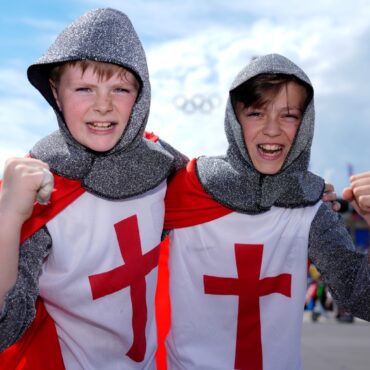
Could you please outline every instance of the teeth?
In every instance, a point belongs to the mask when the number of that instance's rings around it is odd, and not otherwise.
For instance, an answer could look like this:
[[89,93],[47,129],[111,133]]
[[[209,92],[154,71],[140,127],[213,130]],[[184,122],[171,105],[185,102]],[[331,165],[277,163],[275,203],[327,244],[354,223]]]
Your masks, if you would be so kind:
[[109,128],[113,125],[112,124],[111,122],[92,122],[88,123],[89,125],[95,127],[93,128],[104,129]]
[[282,150],[282,146],[277,144],[260,144],[259,146],[262,150],[270,152],[274,152],[277,151]]

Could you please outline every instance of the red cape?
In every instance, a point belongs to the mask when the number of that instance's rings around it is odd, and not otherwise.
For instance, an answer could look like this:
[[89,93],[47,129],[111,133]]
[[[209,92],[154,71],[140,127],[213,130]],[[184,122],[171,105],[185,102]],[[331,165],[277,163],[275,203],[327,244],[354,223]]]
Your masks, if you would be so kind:
[[233,210],[223,206],[205,192],[197,177],[195,170],[196,163],[196,159],[192,159],[185,168],[177,172],[173,179],[169,182],[165,200],[166,212],[164,229],[182,228],[208,222],[233,212]]

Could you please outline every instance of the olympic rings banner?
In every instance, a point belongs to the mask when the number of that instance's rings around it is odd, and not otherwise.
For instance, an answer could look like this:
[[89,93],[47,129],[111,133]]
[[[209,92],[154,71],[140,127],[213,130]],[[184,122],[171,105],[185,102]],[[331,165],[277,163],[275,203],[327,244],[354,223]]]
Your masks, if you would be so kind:
[[199,113],[208,114],[212,112],[216,108],[220,106],[221,100],[220,96],[217,94],[204,95],[202,94],[195,94],[194,96],[188,97],[184,95],[180,95],[176,96],[173,102],[176,108],[184,113],[188,114],[192,114],[197,112]]

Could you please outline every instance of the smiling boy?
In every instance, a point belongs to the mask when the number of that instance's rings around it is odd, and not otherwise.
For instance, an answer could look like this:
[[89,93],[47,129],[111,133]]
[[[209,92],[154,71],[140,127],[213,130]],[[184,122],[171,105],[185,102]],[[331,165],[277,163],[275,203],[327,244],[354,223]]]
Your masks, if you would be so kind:
[[237,76],[230,90],[225,119],[225,128],[229,145],[226,155],[215,157],[202,157],[192,160],[184,170],[179,171],[169,185],[166,197],[165,228],[171,229],[170,268],[171,327],[167,341],[168,369],[188,369],[301,370],[300,343],[302,319],[307,283],[307,260],[309,256],[330,288],[333,296],[342,307],[355,309],[370,320],[370,307],[361,307],[356,299],[359,294],[370,294],[363,288],[369,286],[370,276],[366,258],[356,250],[342,220],[329,206],[320,200],[324,187],[324,181],[308,171],[308,166],[314,126],[313,88],[306,74],[290,60],[276,53],[257,58],[248,64]]
[[64,117],[71,135],[81,144],[96,152],[105,152],[114,147],[123,134],[140,88],[139,83],[132,72],[115,65],[89,61],[68,63],[53,69],[50,81],[54,97],[60,111],[64,113]]
[[[35,144],[30,153],[30,158],[12,159],[7,162],[0,194],[0,349],[0,368],[9,369],[25,364],[31,369],[154,369],[157,343],[154,315],[154,296],[156,284],[159,247],[163,225],[166,179],[176,168],[175,158],[160,145],[143,138],[150,108],[150,85],[144,50],[129,19],[122,13],[113,9],[100,9],[84,14],[65,29],[42,57],[28,69],[28,78],[54,109],[60,129]],[[50,176],[49,169],[53,175],[55,187],[48,205],[34,204],[38,193]]]
[[[247,150],[255,169],[261,173],[268,175],[272,175],[276,173],[281,169],[293,143],[298,128],[302,119],[305,107],[305,103],[307,92],[305,88],[296,82],[287,80],[286,77],[281,76],[280,82],[278,77],[275,78],[273,83],[275,87],[270,91],[271,97],[263,97],[260,102],[254,102],[251,107],[245,99],[247,92],[242,91],[233,93],[235,113],[242,128]],[[261,76],[259,78],[260,82],[256,78],[255,83],[267,84],[270,83],[267,77]],[[284,84],[284,89],[281,88],[281,84]]]

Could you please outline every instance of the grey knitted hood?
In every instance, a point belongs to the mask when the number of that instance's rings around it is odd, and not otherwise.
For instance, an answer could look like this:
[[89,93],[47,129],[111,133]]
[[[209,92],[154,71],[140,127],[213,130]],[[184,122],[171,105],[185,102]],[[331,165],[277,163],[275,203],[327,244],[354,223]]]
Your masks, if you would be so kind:
[[[150,85],[145,53],[138,37],[128,17],[120,11],[108,8],[90,11],[77,19],[61,33],[43,56],[28,68],[28,79],[39,90],[55,111],[60,129],[38,142],[30,152],[31,156],[47,162],[53,172],[71,179],[79,179],[87,190],[99,196],[109,199],[122,199],[143,193],[156,186],[167,177],[173,169],[174,158],[158,144],[145,140],[143,135],[148,118],[150,106]],[[133,72],[140,82],[141,87],[128,123],[119,141],[109,152],[95,153],[78,143],[71,135],[58,108],[49,84],[49,73],[54,64],[74,60],[89,60],[112,63],[127,68]]]
[[[227,103],[225,121],[225,130],[229,145],[226,155],[217,157],[200,157],[197,162],[197,175],[207,193],[224,205],[237,211],[252,214],[264,212],[275,206],[289,208],[301,207],[315,204],[321,198],[324,187],[324,180],[308,171],[310,152],[314,130],[314,103],[312,99],[305,111],[303,118],[290,151],[280,171],[273,175],[265,175],[258,172],[254,167],[250,158],[244,141],[242,129],[236,117],[230,98]],[[249,79],[263,73],[279,73],[293,75],[312,86],[310,81],[304,72],[290,60],[278,54],[271,54],[254,59],[238,74],[231,87],[231,91]]]

